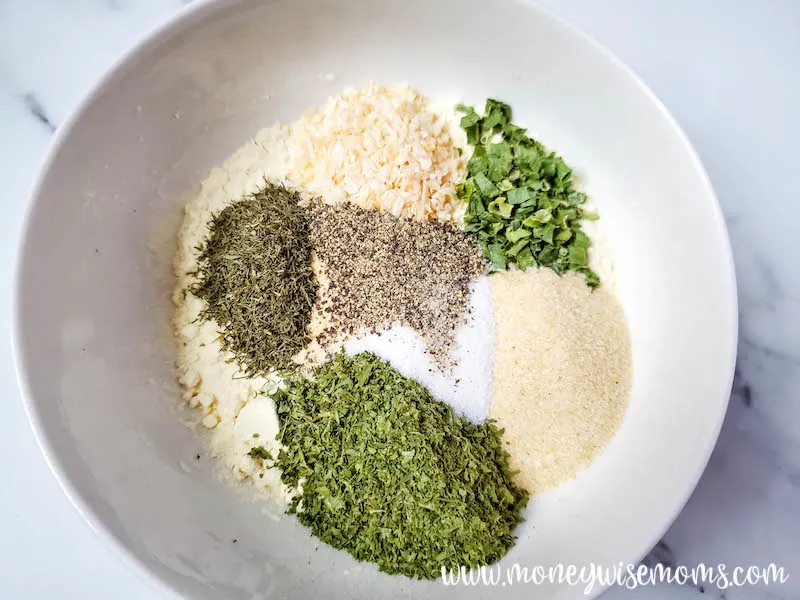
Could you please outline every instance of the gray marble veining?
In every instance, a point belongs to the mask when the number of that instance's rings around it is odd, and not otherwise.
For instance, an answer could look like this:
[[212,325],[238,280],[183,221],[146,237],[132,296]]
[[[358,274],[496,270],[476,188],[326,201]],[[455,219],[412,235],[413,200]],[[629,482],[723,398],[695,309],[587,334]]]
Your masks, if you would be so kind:
[[32,93],[26,93],[21,98],[25,106],[28,110],[31,116],[51,133],[55,133],[57,126],[50,118],[36,95]]

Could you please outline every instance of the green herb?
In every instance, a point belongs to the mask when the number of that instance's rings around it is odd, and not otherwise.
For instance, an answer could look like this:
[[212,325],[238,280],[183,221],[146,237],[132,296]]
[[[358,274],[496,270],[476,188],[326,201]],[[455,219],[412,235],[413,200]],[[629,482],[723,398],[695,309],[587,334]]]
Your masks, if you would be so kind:
[[251,376],[291,366],[291,360],[309,341],[308,326],[317,291],[317,286],[310,263],[309,228],[304,209],[298,205],[299,195],[282,187],[267,184],[260,192],[233,203],[211,219],[209,236],[199,250],[199,267],[195,275],[197,279],[189,290],[207,303],[201,314],[202,319],[215,321],[221,329],[222,346],[233,353],[246,375]]
[[249,456],[255,460],[261,459],[264,460],[270,460],[273,458],[270,452],[262,446],[254,446],[248,453]]
[[403,376],[376,356],[365,352],[350,358],[341,353],[315,371],[313,381],[294,374],[285,387],[274,394],[280,425],[279,439],[283,445],[275,465],[282,469],[282,481],[293,488],[303,487],[293,498],[290,509],[320,539],[353,555],[356,559],[374,562],[385,572],[435,580],[443,567],[488,565],[501,558],[516,541],[513,533],[529,495],[513,483],[500,431],[492,422],[476,425],[455,414],[451,408],[433,399],[424,386]]
[[259,433],[255,433],[251,436],[256,439],[260,437],[260,434]]
[[468,204],[464,230],[475,234],[484,254],[496,270],[503,270],[514,264],[523,269],[539,266],[549,267],[559,273],[572,270],[583,273],[589,286],[594,287],[599,284],[599,278],[588,266],[589,239],[580,229],[581,219],[597,219],[596,215],[586,213],[582,207],[587,197],[574,189],[571,170],[562,159],[525,134],[526,130],[511,123],[510,106],[489,98],[482,117],[470,106],[458,105],[456,109],[462,113],[461,126],[465,131],[468,143],[474,147],[472,156],[468,162],[468,178],[458,188],[458,196]]

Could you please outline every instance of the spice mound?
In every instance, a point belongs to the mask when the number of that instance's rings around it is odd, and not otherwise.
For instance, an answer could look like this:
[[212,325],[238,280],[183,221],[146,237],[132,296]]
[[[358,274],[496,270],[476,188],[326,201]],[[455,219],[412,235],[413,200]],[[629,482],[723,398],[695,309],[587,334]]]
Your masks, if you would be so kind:
[[473,151],[468,163],[469,178],[458,186],[458,194],[468,205],[464,229],[475,234],[483,250],[495,269],[502,270],[514,264],[523,269],[542,265],[561,273],[572,270],[584,273],[587,285],[594,287],[599,284],[599,277],[588,266],[589,237],[581,230],[581,221],[596,219],[596,215],[585,211],[586,195],[575,189],[571,169],[562,159],[526,134],[526,130],[511,123],[511,109],[507,104],[488,98],[483,117],[471,107],[459,105],[458,110],[464,114],[460,122]]
[[386,213],[362,209],[350,204],[327,205],[318,202],[311,205],[311,242],[326,282],[323,286],[318,308],[326,323],[316,339],[323,348],[343,335],[361,330],[381,330],[392,324],[406,325],[418,331],[427,344],[428,352],[442,365],[448,365],[448,351],[452,345],[456,328],[464,322],[471,281],[485,271],[486,265],[474,238],[444,223],[424,223],[398,218]]
[[364,88],[347,90],[339,96],[331,99],[323,108],[313,111],[294,125],[289,143],[291,180],[297,185],[332,202],[348,201],[366,209],[375,209],[423,221],[438,220],[458,223],[464,214],[464,205],[456,196],[456,185],[465,178],[465,162],[451,136],[448,120],[430,109],[428,99],[407,86],[389,87],[371,84]]
[[602,288],[592,291],[577,272],[558,276],[548,268],[497,273],[491,277],[497,339],[493,378],[494,384],[491,414],[504,429],[514,469],[519,471],[517,481],[532,493],[540,493],[572,478],[588,466],[610,441],[624,418],[631,382],[631,353],[625,316],[617,298]]
[[223,348],[232,352],[246,374],[266,374],[272,370],[289,367],[293,357],[304,348],[309,339],[307,331],[316,297],[317,285],[311,265],[309,243],[309,226],[304,209],[298,205],[299,195],[282,187],[267,184],[258,193],[230,205],[212,218],[209,227],[210,233],[200,251],[197,279],[190,287],[191,293],[208,303],[201,313],[202,319],[215,321],[220,328]]
[[450,407],[437,401],[418,382],[404,377],[387,363],[366,352],[348,358],[341,352],[315,372],[313,381],[297,375],[273,396],[280,421],[279,438],[283,446],[276,463],[283,473],[282,482],[299,490],[293,497],[290,510],[322,540],[353,555],[356,559],[375,562],[383,572],[430,579],[439,577],[442,568],[474,567],[490,564],[504,556],[515,540],[513,529],[522,519],[520,513],[529,495],[513,483],[499,430],[491,422],[477,425],[455,414]]

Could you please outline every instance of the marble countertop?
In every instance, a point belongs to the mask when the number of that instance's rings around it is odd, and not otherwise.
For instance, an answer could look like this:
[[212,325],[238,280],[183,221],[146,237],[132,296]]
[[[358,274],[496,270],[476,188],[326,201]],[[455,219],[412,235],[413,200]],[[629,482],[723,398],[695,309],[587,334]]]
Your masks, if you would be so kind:
[[[548,0],[541,2],[600,40],[638,72],[677,117],[696,147],[713,181],[725,214],[735,254],[741,315],[739,357],[732,398],[718,445],[692,499],[646,561],[673,564],[784,565],[791,577],[785,585],[721,590],[671,585],[627,591],[613,589],[606,598],[626,595],[662,599],[693,597],[787,599],[800,597],[800,270],[793,262],[800,253],[800,231],[792,212],[800,200],[800,179],[795,179],[800,155],[800,1],[783,0]],[[182,6],[181,0],[0,0],[0,172],[6,188],[0,242],[4,290],[0,297],[2,344],[0,348],[0,457],[0,481],[0,597],[12,599],[71,598],[148,599],[154,595],[103,546],[64,498],[38,450],[24,416],[11,361],[9,312],[12,263],[27,194],[51,135],[97,77],[138,38]]]

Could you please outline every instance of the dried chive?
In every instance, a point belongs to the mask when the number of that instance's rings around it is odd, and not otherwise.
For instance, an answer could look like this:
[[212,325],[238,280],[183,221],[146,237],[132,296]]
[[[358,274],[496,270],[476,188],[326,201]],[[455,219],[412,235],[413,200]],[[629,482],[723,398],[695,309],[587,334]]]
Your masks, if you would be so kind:
[[465,220],[465,230],[475,235],[485,255],[496,270],[504,270],[513,264],[522,269],[539,266],[548,267],[560,274],[572,270],[582,273],[588,286],[596,287],[600,279],[588,266],[589,239],[581,230],[580,220],[597,218],[582,209],[587,197],[574,189],[571,170],[562,159],[525,134],[526,130],[511,123],[511,109],[507,104],[488,98],[483,117],[470,106],[458,105],[457,110],[464,114],[460,123],[474,152],[468,163],[468,178],[458,186],[458,196],[468,204]]
[[266,184],[261,191],[234,203],[212,217],[209,227],[209,235],[200,249],[197,279],[189,291],[207,303],[201,314],[202,319],[215,321],[221,329],[222,346],[233,353],[246,375],[251,376],[289,367],[292,359],[309,341],[308,326],[317,291],[317,285],[310,265],[309,228],[304,209],[298,205],[299,195],[282,187]]

